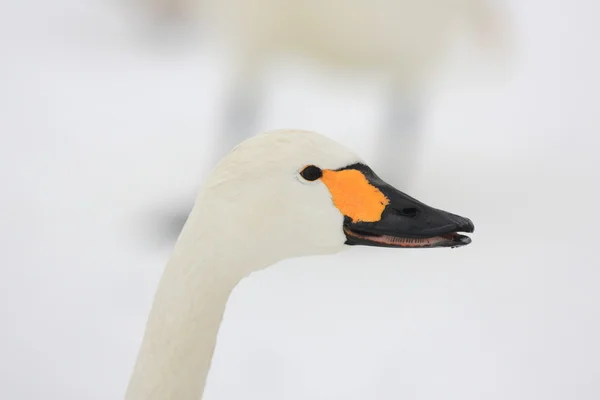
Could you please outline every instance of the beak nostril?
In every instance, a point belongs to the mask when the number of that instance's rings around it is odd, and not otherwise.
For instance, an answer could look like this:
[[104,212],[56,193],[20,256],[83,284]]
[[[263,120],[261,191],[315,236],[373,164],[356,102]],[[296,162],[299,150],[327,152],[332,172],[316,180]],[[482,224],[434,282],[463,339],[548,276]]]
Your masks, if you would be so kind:
[[404,207],[406,208],[399,209],[395,209],[396,213],[402,216],[413,218],[417,216],[418,212],[418,209],[414,207]]

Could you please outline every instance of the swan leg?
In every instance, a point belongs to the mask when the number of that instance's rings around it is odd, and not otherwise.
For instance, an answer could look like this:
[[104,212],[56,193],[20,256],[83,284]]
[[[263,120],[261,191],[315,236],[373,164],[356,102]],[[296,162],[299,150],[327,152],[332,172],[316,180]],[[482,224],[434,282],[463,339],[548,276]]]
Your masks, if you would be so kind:
[[192,19],[195,10],[192,1],[188,0],[152,0],[148,1],[150,12],[159,24],[176,25],[190,23],[190,19]]
[[236,79],[224,106],[224,111],[222,115],[222,128],[216,140],[212,155],[213,161],[211,167],[227,154],[231,149],[257,131],[258,123],[258,118],[261,106],[261,93],[259,80],[253,76],[244,75],[248,79]]
[[379,138],[377,160],[378,158],[378,173],[384,178],[398,185],[401,190],[409,190],[418,164],[420,149],[420,105],[417,97],[411,92],[393,88],[388,96],[383,124],[383,132]]
[[[261,102],[260,101],[260,83],[257,74],[245,72],[235,79],[228,99],[224,107],[222,127],[215,141],[208,168],[212,169],[231,149],[251,135],[256,131]],[[167,218],[163,219],[161,223],[165,238],[170,242],[174,242],[177,238],[186,221],[193,204],[193,198],[189,201],[190,208],[181,208]]]

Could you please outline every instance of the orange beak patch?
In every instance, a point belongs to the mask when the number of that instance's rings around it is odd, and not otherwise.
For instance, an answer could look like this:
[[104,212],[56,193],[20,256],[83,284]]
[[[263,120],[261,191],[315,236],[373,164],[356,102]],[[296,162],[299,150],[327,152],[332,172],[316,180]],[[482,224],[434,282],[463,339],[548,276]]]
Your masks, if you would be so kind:
[[379,221],[385,208],[389,203],[389,199],[376,187],[369,182],[362,172],[354,169],[348,169],[339,171],[327,170],[323,170],[322,181],[326,185],[332,196],[334,205],[339,209],[342,214],[352,219],[352,222],[374,222]]

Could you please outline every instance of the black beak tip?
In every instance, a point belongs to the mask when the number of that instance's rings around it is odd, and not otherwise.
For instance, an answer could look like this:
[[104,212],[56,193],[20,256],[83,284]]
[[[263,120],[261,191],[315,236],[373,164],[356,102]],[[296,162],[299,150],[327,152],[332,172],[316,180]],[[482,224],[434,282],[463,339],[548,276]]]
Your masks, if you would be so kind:
[[[472,233],[474,232],[474,224],[470,219],[466,218],[462,218],[463,221],[459,224],[459,232]],[[458,234],[454,238],[455,245],[450,247],[461,247],[470,244],[473,240],[469,237],[464,235]]]
[[463,246],[470,244],[472,241],[470,237],[462,235],[456,235],[452,243],[447,245],[448,246],[452,248],[462,247]]
[[473,233],[475,228],[473,223],[470,219],[466,218],[464,218],[465,221],[462,227],[461,226],[461,231],[468,233]]
[[471,238],[466,236],[463,236],[459,238],[461,244],[464,245],[470,244],[472,242]]

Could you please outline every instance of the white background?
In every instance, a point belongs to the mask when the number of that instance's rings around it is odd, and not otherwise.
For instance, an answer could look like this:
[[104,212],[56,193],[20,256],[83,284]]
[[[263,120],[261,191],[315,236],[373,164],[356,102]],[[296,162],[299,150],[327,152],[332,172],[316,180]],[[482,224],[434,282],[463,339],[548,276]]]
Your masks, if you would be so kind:
[[[472,218],[476,225],[473,244],[457,250],[407,251],[357,248],[337,256],[291,260],[248,278],[235,291],[228,306],[206,392],[206,400],[227,399],[600,399],[600,267],[598,243],[600,101],[599,2],[582,0],[569,2],[540,1],[512,2],[519,56],[501,78],[487,79],[459,68],[457,78],[440,83],[432,96],[425,123],[425,141],[411,194],[427,203]],[[161,234],[161,214],[187,208],[202,177],[218,127],[227,71],[226,57],[209,45],[157,46],[140,21],[113,4],[30,0],[0,5],[0,222],[0,398],[6,399],[121,399],[140,342],[151,299],[171,245]],[[377,86],[359,82],[360,102],[345,95],[346,85],[309,68],[273,74],[270,85],[281,88],[261,118],[261,128],[296,127],[317,130],[341,141],[375,162],[373,131],[380,117]]]

